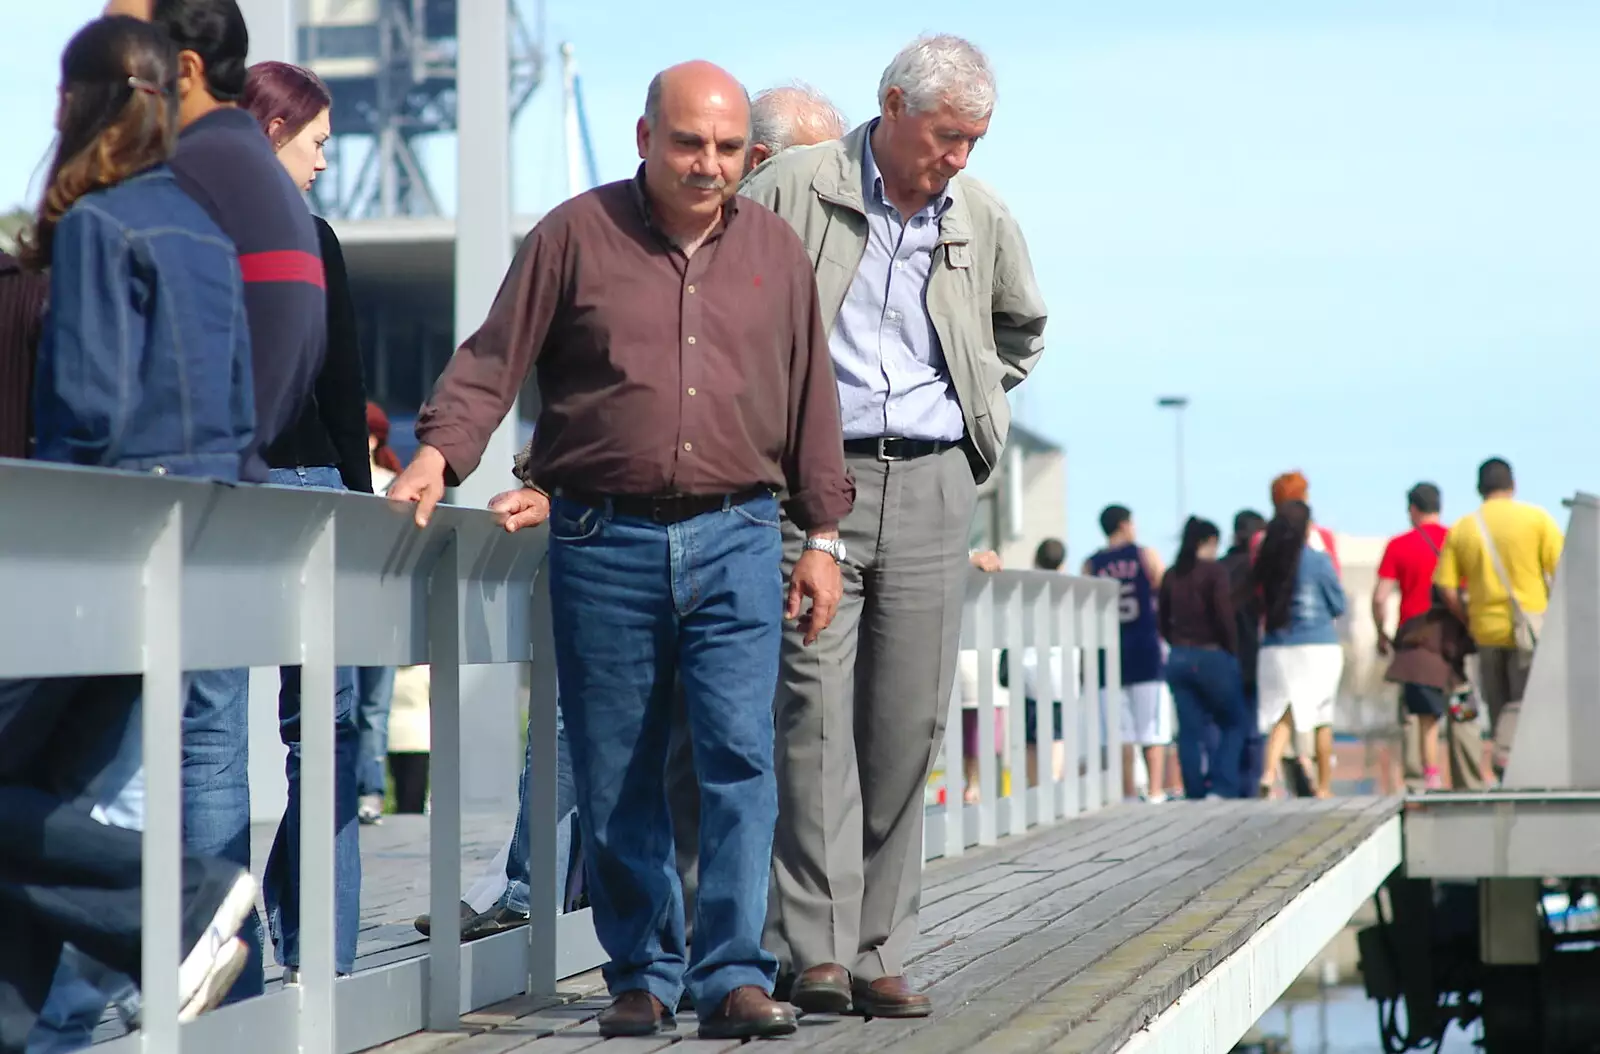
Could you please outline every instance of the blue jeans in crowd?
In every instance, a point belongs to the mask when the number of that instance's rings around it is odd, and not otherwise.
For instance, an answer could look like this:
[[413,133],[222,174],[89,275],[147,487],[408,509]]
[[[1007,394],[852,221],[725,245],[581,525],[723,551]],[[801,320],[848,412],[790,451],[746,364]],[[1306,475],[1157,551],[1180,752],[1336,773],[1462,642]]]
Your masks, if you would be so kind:
[[[712,1013],[733,989],[750,984],[771,992],[777,961],[762,946],[777,799],[773,764],[774,714],[783,600],[778,502],[766,495],[666,526],[557,498],[550,519],[551,606],[562,615],[553,626],[561,704],[570,745],[596,932],[610,960],[603,973],[613,996],[641,988],[672,1008],[686,987],[700,1013]],[[699,882],[691,960],[686,954],[683,902],[664,782],[676,675],[683,682],[700,793]]]
[[[342,667],[335,672],[335,876],[335,970],[344,975],[353,971],[359,927],[361,877],[357,782],[361,736],[356,717],[356,668]],[[279,706],[280,735],[288,750],[286,762],[288,801],[264,870],[262,892],[278,963],[298,970],[300,918],[300,726],[301,686],[299,666],[281,668]],[[330,467],[268,470],[270,484],[333,490],[344,490],[338,471]],[[326,803],[312,802],[311,808],[326,808]],[[244,675],[247,695],[248,671],[237,671]]]
[[[534,730],[529,717],[528,742],[519,788],[519,806],[505,866],[507,889],[498,902],[519,914],[530,914],[530,880],[527,833],[530,824],[527,790],[531,773]],[[558,705],[556,720],[557,769],[556,774],[556,816],[559,817],[556,836],[556,877],[557,900],[555,910],[560,911],[565,901],[576,795],[570,751],[565,732],[565,724]]]
[[357,693],[356,719],[359,731],[359,760],[357,778],[357,796],[385,795],[387,788],[385,772],[388,736],[388,723],[392,700],[395,672],[394,667],[361,667],[356,669]]
[[[1166,677],[1173,696],[1178,720],[1178,754],[1186,798],[1197,800],[1212,794],[1225,798],[1240,798],[1245,718],[1241,677],[1237,660],[1230,653],[1217,649],[1173,647],[1168,658]],[[1214,723],[1217,730],[1217,743],[1207,772],[1205,742],[1207,726]]]

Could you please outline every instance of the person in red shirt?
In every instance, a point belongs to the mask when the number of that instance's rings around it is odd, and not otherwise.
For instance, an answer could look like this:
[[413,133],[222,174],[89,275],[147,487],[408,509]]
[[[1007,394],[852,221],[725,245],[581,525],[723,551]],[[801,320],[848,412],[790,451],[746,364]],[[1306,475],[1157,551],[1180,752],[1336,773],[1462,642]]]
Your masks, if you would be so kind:
[[[1381,560],[1371,606],[1380,656],[1394,653],[1394,640],[1405,636],[1407,624],[1426,616],[1433,608],[1433,577],[1448,530],[1441,522],[1442,499],[1438,486],[1423,481],[1408,491],[1408,515],[1413,528],[1389,540]],[[1426,679],[1435,683],[1402,680],[1401,689],[1406,743],[1404,753],[1407,785],[1413,789],[1441,789],[1443,785],[1439,764],[1438,723],[1449,716],[1452,678],[1446,671]],[[1451,747],[1452,785],[1459,789],[1483,787],[1482,734],[1473,720],[1446,720]],[[1399,614],[1397,631],[1392,638],[1386,630],[1388,609],[1397,592],[1399,596]],[[1421,667],[1427,671],[1445,668],[1439,661]]]

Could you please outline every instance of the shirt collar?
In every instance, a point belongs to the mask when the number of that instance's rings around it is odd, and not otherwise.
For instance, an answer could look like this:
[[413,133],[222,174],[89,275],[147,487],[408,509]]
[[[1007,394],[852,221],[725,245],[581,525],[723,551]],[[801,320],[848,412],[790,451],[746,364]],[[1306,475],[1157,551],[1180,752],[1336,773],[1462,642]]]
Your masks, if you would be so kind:
[[[862,159],[863,189],[865,200],[870,204],[875,203],[891,208],[884,195],[884,180],[876,163],[871,144],[872,134],[879,122],[875,119],[869,124],[864,141]],[[925,212],[933,219],[940,219],[954,203],[948,183],[945,191],[926,206],[921,212]]]

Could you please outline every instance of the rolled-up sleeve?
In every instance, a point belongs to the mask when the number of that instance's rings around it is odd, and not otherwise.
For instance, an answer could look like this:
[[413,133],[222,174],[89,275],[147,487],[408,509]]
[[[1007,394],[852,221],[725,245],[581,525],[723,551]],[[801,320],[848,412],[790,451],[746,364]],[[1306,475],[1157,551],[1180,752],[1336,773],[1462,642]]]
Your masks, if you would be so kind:
[[793,240],[791,273],[792,337],[787,413],[787,432],[783,468],[789,494],[784,507],[790,519],[803,530],[814,533],[835,530],[854,505],[855,486],[844,464],[843,441],[836,379],[812,269],[797,238]]
[[457,485],[476,469],[491,435],[510,409],[529,371],[536,365],[561,302],[565,264],[565,233],[539,225],[523,241],[483,325],[458,348],[436,385],[433,394],[419,414],[416,432],[419,441],[440,450],[447,464],[447,483]]

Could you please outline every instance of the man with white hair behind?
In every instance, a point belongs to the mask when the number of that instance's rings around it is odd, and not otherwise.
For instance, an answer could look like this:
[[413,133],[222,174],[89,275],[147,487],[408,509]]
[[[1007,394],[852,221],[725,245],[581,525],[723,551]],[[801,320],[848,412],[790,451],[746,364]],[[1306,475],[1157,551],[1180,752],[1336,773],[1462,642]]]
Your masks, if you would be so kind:
[[807,84],[797,81],[790,84],[767,89],[757,94],[752,102],[752,132],[746,174],[770,158],[793,146],[804,146],[842,138],[848,127],[843,115],[824,94]]
[[[792,224],[812,260],[840,396],[847,463],[856,481],[856,503],[841,525],[843,598],[834,622],[810,648],[794,626],[785,631],[776,712],[779,809],[765,946],[777,956],[793,1004],[809,1012],[857,1011],[885,1018],[929,1015],[932,1003],[904,978],[905,957],[918,925],[925,786],[944,733],[956,669],[976,488],[997,465],[1010,425],[1006,392],[1025,378],[1042,352],[1046,313],[1020,228],[994,191],[960,174],[991,123],[996,80],[985,56],[968,41],[947,35],[921,38],[898,53],[881,77],[880,115],[837,141],[777,155],[746,178],[742,191]],[[794,524],[785,523],[785,561],[792,566],[809,544]]]

